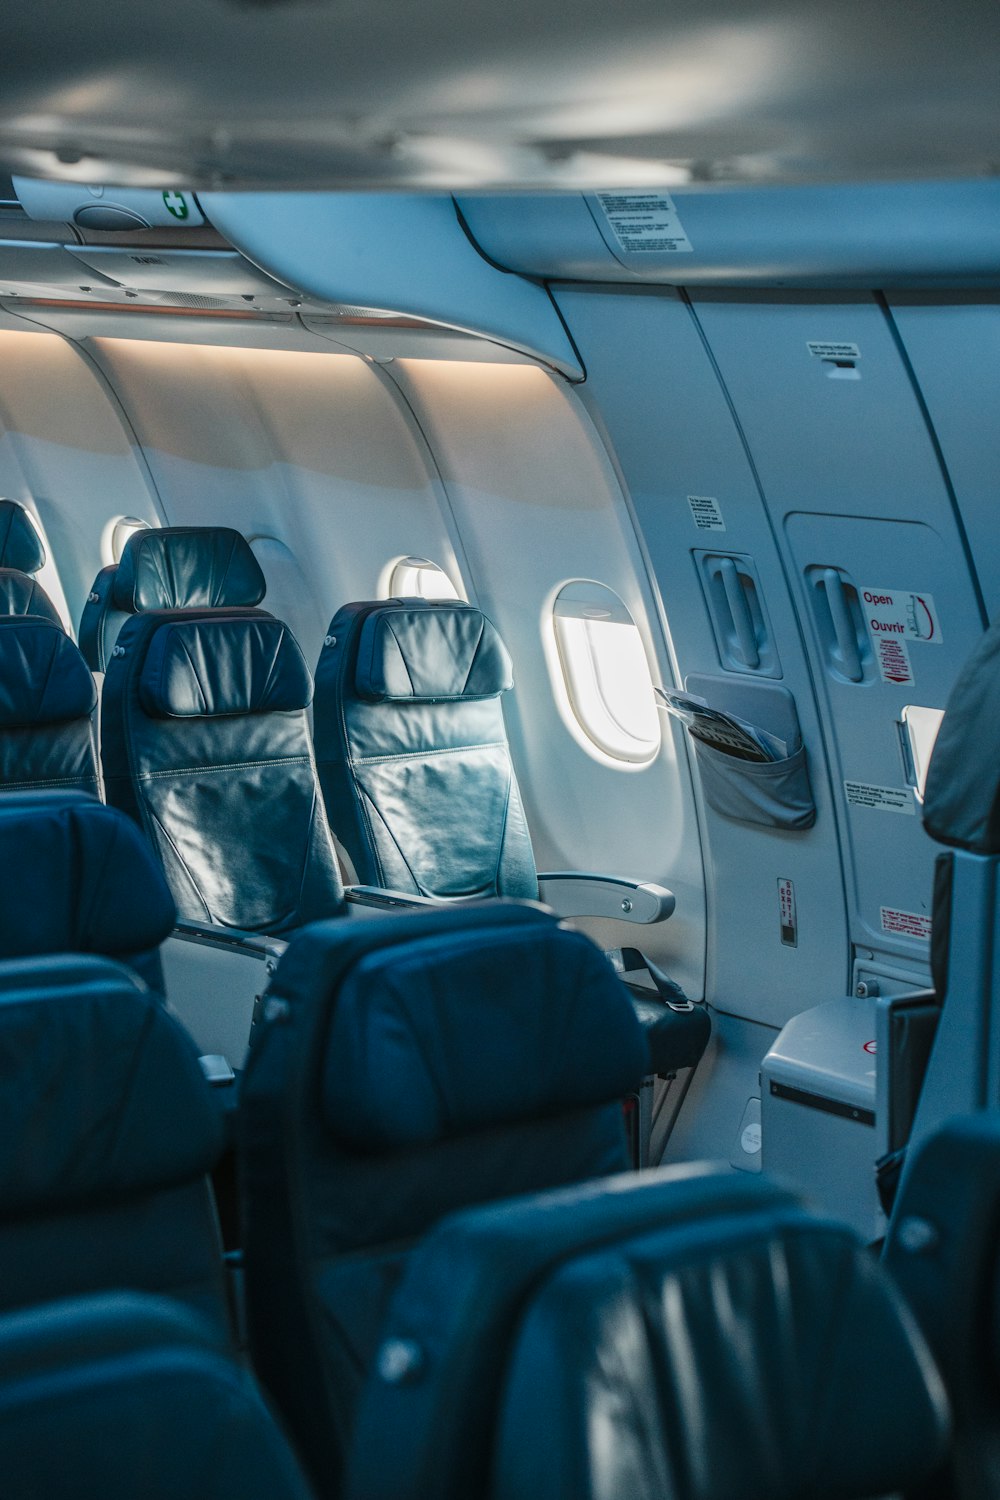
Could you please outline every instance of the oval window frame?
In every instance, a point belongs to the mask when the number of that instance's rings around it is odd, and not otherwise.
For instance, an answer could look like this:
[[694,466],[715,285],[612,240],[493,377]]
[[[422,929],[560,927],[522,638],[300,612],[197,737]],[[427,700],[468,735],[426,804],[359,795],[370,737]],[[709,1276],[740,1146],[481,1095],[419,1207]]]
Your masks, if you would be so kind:
[[[563,717],[575,738],[592,758],[617,770],[641,771],[656,761],[663,744],[662,727],[656,704],[652,672],[638,625],[622,598],[608,585],[592,579],[570,579],[553,593],[548,613],[551,645],[549,656],[550,671]],[[621,702],[615,703],[611,683],[639,677],[638,687],[643,693],[648,682],[648,707],[640,710],[637,718],[621,714]],[[610,650],[611,637],[602,642],[597,632],[601,625],[619,626],[632,632],[625,653]]]

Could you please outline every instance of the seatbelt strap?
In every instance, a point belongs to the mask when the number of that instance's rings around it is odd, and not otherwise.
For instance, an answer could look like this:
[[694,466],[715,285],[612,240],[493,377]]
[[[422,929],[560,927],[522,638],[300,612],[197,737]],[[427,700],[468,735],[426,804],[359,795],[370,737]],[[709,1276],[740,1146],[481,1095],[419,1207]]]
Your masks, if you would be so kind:
[[613,955],[608,955],[624,979],[630,974],[645,972],[651,979],[657,995],[660,1000],[676,1012],[690,1012],[695,1008],[694,1003],[686,994],[680,985],[650,960],[639,949],[632,947],[623,947],[618,951],[621,959],[621,967],[616,963]]

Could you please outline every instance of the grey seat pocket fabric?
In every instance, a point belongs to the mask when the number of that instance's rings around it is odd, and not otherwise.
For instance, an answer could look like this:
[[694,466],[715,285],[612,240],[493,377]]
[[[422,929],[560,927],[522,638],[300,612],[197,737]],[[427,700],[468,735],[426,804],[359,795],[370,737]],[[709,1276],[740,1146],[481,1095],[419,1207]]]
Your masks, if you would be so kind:
[[801,746],[787,758],[769,762],[751,762],[724,753],[693,737],[705,796],[710,806],[728,818],[768,827],[794,831],[808,829],[815,823],[816,811],[809,779],[805,746]]

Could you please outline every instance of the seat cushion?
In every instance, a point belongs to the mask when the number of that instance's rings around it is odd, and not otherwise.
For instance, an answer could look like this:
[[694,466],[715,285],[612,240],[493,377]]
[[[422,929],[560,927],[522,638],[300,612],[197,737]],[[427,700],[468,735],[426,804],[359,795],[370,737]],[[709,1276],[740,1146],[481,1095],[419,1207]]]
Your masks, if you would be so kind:
[[39,535],[25,507],[10,499],[0,499],[0,568],[15,569],[28,574],[33,574],[41,569],[45,562],[45,551]]
[[911,1317],[869,1252],[844,1228],[779,1211],[746,1221],[661,1229],[577,1258],[559,1269],[536,1294],[518,1332],[508,1368],[495,1454],[492,1500],[520,1500],[533,1493],[555,1500],[619,1500],[626,1495],[682,1500],[859,1500],[931,1486],[947,1451],[948,1409],[939,1375]]
[[107,959],[73,957],[0,965],[0,1140],[22,1142],[22,1149],[0,1154],[0,1241],[3,1220],[111,1202],[200,1179],[215,1164],[223,1145],[222,1117],[216,1097],[202,1074],[195,1045],[184,1029],[128,969]]
[[267,583],[247,540],[235,529],[220,527],[147,528],[132,535],[126,543],[112,586],[112,603],[117,610],[133,613],[154,609],[257,606],[264,597]]
[[0,1462],[5,1500],[31,1500],[59,1496],[61,1500],[174,1500],[183,1495],[208,1500],[309,1500],[309,1491],[297,1463],[248,1374],[235,1363],[210,1328],[169,1299],[122,1292],[67,1299],[3,1317],[0,1324]]
[[312,698],[312,679],[294,637],[283,623],[269,617],[240,619],[222,616],[217,620],[173,621],[157,630],[150,641],[140,679],[140,697],[146,713],[156,718],[204,718],[306,709]]
[[120,958],[139,968],[147,982],[162,989],[157,950],[174,926],[175,909],[153,853],[135,825],[123,814],[80,792],[45,793],[13,792],[0,797],[0,867],[17,875],[8,880],[0,910],[0,959],[69,952],[97,954]]
[[474,607],[461,604],[416,604],[411,602],[392,601],[368,614],[361,629],[355,679],[358,694],[370,702],[405,700],[430,701],[497,696],[513,687],[511,659],[493,624]]
[[0,571],[0,615],[24,616],[29,615],[48,619],[62,630],[62,621],[54,605],[40,584],[26,573],[14,568],[2,567]]
[[367,954],[354,966],[341,988],[328,1040],[324,1067],[323,1104],[326,1123],[338,1140],[361,1149],[394,1151],[508,1123],[615,1100],[638,1085],[649,1065],[647,1048],[626,991],[602,953],[584,936],[553,926],[525,926],[522,931],[491,931],[488,925]]
[[93,678],[76,646],[58,625],[46,619],[13,615],[0,618],[0,730],[51,725],[87,717],[93,713],[97,700]]

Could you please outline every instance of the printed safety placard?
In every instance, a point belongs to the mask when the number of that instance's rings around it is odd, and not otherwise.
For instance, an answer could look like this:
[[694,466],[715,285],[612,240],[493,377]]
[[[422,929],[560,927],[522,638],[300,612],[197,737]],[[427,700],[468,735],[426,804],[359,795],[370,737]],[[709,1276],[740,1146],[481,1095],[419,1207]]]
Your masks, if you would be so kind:
[[846,798],[850,805],[860,807],[915,816],[915,804],[912,790],[908,787],[888,787],[845,780],[844,785]]
[[619,193],[608,192],[595,195],[609,227],[622,250],[628,254],[668,254],[693,252],[693,248],[684,230],[670,195],[662,192],[634,193]]
[[858,345],[853,342],[808,341],[807,347],[811,355],[825,361],[852,361],[860,359],[861,353]]
[[931,936],[931,917],[923,915],[886,907],[880,907],[882,930],[889,934],[906,936],[926,940]]
[[727,530],[725,524],[718,501],[713,497],[688,495],[687,499],[695,525],[701,530],[722,531]]
[[942,643],[942,632],[933,598],[930,594],[882,587],[861,587],[860,596],[868,630],[872,639],[882,681],[904,683],[912,682],[914,678],[908,643],[915,642],[937,644]]

